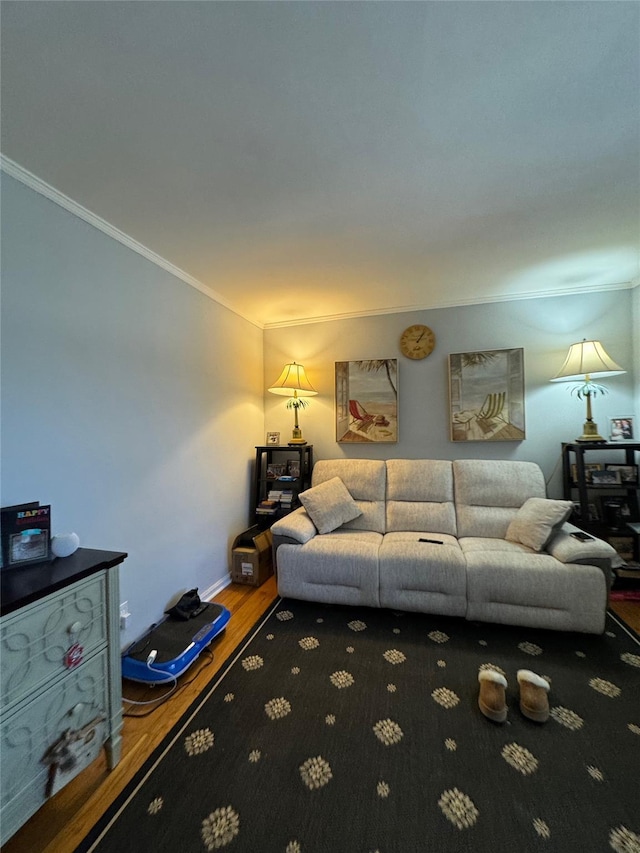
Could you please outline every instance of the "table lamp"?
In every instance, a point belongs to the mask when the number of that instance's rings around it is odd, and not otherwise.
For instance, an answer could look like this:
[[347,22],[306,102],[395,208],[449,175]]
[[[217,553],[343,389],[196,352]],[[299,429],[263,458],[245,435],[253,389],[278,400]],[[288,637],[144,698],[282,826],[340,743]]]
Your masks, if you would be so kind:
[[303,445],[307,443],[303,437],[298,421],[298,408],[307,408],[308,402],[305,397],[314,396],[318,394],[311,384],[302,365],[293,362],[285,365],[277,380],[267,389],[270,393],[291,397],[287,402],[287,408],[294,408],[294,426],[291,438],[287,444],[291,445]]
[[575,393],[579,399],[586,398],[586,421],[583,428],[583,434],[575,440],[581,442],[607,442],[599,433],[597,424],[593,422],[592,413],[591,398],[599,393],[603,395],[607,393],[604,387],[593,382],[593,378],[622,374],[627,372],[613,361],[599,341],[585,339],[581,342],[572,344],[560,371],[549,381],[556,382],[579,382],[570,392]]

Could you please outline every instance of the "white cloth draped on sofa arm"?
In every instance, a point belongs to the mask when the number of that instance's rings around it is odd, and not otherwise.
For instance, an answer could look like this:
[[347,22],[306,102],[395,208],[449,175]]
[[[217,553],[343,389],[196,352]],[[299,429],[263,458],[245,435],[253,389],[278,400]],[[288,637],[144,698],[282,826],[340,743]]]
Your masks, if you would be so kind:
[[566,563],[593,564],[606,570],[622,565],[622,560],[613,547],[605,541],[595,537],[591,540],[581,541],[572,537],[571,533],[579,531],[578,527],[566,522],[546,546],[546,551],[561,562]]
[[298,508],[273,524],[271,528],[272,537],[285,537],[298,543],[305,544],[317,534],[317,530],[315,526],[304,508]]

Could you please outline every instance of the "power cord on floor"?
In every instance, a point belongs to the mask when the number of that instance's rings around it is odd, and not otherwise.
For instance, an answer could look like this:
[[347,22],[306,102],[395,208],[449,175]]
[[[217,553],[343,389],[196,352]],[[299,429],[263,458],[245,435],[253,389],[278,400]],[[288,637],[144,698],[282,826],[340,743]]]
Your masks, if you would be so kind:
[[[170,689],[160,696],[150,700],[142,701],[129,699],[123,695],[123,702],[130,705],[143,706],[153,705],[156,706],[143,713],[139,713],[124,711],[122,716],[129,717],[144,717],[148,716],[158,709],[169,697],[184,689],[196,680],[202,671],[214,661],[214,653],[208,648],[203,650],[207,655],[209,659],[203,662],[189,681],[184,682],[178,687],[177,677],[170,675],[174,683]],[[152,670],[155,657],[152,651],[147,660],[147,666]]]

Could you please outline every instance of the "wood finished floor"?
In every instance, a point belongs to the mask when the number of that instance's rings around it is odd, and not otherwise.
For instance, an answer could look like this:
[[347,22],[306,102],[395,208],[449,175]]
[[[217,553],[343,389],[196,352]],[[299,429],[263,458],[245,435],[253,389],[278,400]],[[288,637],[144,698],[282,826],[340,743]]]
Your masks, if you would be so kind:
[[[181,689],[171,699],[148,716],[124,718],[122,760],[112,772],[107,771],[103,754],[40,809],[2,848],[3,853],[71,853],[132,778],[147,758],[223,664],[242,639],[278,595],[274,577],[258,588],[232,584],[220,593],[215,600],[229,609],[232,615],[224,634],[213,642],[214,660],[212,664],[204,666],[205,655],[194,667],[198,675],[188,671],[180,680]],[[640,633],[640,601],[615,601],[610,605],[636,632]],[[125,682],[124,693],[131,698],[149,698],[155,695],[143,686]],[[128,708],[135,713],[144,713],[148,708]]]

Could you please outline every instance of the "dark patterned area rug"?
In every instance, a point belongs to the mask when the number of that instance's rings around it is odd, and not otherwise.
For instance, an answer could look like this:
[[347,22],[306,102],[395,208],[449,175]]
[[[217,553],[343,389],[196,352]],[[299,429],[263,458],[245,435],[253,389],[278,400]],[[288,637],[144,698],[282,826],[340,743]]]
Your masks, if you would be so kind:
[[[529,630],[411,613],[320,605],[287,600],[278,602],[189,711],[78,851],[169,851],[183,853],[217,850],[259,853],[374,853],[545,851],[614,851],[640,852],[640,646],[634,634],[610,614],[604,636]],[[551,681],[550,718],[543,726],[526,719],[518,709],[517,669],[531,669]],[[508,719],[502,726],[486,719],[477,707],[479,668],[497,666],[507,676]]]

